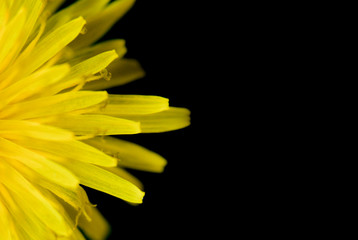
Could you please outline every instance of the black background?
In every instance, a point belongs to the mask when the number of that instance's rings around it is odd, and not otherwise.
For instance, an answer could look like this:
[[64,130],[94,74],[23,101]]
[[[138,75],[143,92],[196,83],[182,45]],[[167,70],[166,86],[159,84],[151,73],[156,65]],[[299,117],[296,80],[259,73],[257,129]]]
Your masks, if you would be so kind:
[[142,205],[132,206],[114,197],[95,191],[86,188],[91,202],[97,205],[99,209],[112,225],[112,232],[109,239],[123,239],[129,237],[136,239],[141,237],[150,238],[186,237],[201,234],[199,229],[203,227],[201,219],[205,218],[204,204],[210,196],[205,190],[208,183],[204,177],[206,166],[210,164],[210,160],[203,154],[211,150],[201,142],[204,138],[199,135],[204,129],[201,117],[204,110],[203,104],[205,100],[202,96],[210,82],[202,77],[203,67],[200,63],[201,44],[197,37],[200,33],[200,23],[202,19],[195,19],[193,14],[196,10],[191,4],[175,1],[138,0],[134,6],[112,29],[103,39],[122,38],[126,40],[127,53],[125,57],[138,59],[146,73],[146,77],[123,86],[109,90],[110,93],[156,95],[169,98],[171,106],[185,107],[192,111],[192,125],[184,129],[165,133],[130,135],[122,138],[139,144],[160,154],[167,159],[168,164],[163,174],[159,174],[136,171],[129,171],[143,182],[146,194]]

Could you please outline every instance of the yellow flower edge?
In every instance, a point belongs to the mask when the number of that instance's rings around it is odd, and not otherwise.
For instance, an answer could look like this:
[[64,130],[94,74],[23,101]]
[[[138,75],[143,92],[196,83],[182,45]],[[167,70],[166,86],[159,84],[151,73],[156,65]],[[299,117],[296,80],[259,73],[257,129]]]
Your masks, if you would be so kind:
[[63,0],[5,0],[0,2],[0,240],[77,239],[85,239],[83,233],[90,239],[105,239],[109,232],[110,226],[90,201],[81,185],[95,189],[135,204],[142,202],[144,195],[141,182],[124,169],[128,168],[160,173],[164,170],[167,161],[160,155],[133,143],[109,136],[145,133],[153,133],[176,130],[188,126],[190,122],[190,110],[170,106],[168,99],[158,96],[126,95],[110,95],[104,89],[133,81],[144,76],[144,72],[137,60],[124,58],[126,51],[124,39],[117,39],[96,43],[134,4],[135,0],[80,0],[56,13]]

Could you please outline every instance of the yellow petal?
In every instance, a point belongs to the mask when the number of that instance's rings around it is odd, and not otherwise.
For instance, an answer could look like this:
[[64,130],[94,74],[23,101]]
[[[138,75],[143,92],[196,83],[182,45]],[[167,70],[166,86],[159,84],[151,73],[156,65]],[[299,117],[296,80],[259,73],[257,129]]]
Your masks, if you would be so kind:
[[[12,26],[8,25],[7,28],[12,32],[10,36],[2,36],[1,31],[0,30],[0,44],[2,50],[8,50],[5,44],[1,43],[1,40],[4,39],[5,43],[12,44],[16,44],[11,47],[11,51],[7,54],[5,59],[1,59],[1,53],[0,56],[0,71],[6,66],[14,60],[24,46],[34,28],[36,22],[44,6],[44,2],[36,0],[28,0],[26,1],[15,1],[11,7],[11,11],[16,12],[16,10],[18,14],[24,15],[20,18],[24,17],[23,22],[15,16],[13,19],[16,23]],[[16,32],[21,28],[21,32]],[[1,2],[6,2],[5,0]]]
[[53,95],[58,93],[64,90],[75,86],[79,84],[84,81],[90,81],[85,78],[91,76],[99,72],[107,67],[112,61],[118,57],[117,53],[113,50],[111,51],[104,52],[97,55],[79,63],[71,67],[70,71],[64,78],[61,82],[46,90],[45,96]]
[[102,115],[66,115],[56,119],[49,123],[54,126],[72,131],[75,135],[112,135],[133,134],[140,133],[140,124],[137,122],[125,119],[118,118]]
[[86,240],[86,239],[80,231],[76,228],[76,230],[75,228],[71,236],[67,237],[63,237],[59,236],[56,240]]
[[125,46],[125,40],[121,39],[113,39],[115,40],[110,40],[102,42],[99,43],[92,46],[87,47],[74,51],[69,48],[65,49],[68,51],[67,57],[65,54],[59,61],[59,63],[65,62],[74,65],[93,57],[104,52],[110,51],[113,50],[118,54],[118,58],[122,58],[126,52],[127,50]]
[[[30,210],[25,208],[21,203],[21,199],[15,195],[10,193],[4,185],[0,185],[0,190],[1,194],[0,199],[1,201],[1,196],[4,200],[4,203],[6,206],[13,219],[16,219],[16,231],[18,232],[22,239],[34,240],[41,239],[45,238],[51,240],[56,240],[54,233],[40,220],[39,222],[37,216]],[[10,229],[11,224],[9,224],[7,229]]]
[[0,75],[0,79],[3,79],[0,83],[0,89],[4,88],[17,81],[21,79],[21,77],[22,69],[21,69],[25,59],[29,57],[39,40],[43,32],[45,23],[41,23],[39,27],[39,31],[34,34],[34,36],[24,50],[22,50],[21,54],[12,65],[9,66],[6,71]]
[[11,226],[11,222],[8,210],[6,208],[3,204],[1,200],[2,200],[0,195],[0,226],[7,226],[9,227],[0,227],[0,236],[1,236],[3,240],[12,240],[11,235],[10,227],[9,226]]
[[133,59],[121,59],[114,62],[106,69],[111,73],[111,77],[109,81],[104,79],[99,80],[90,82],[85,85],[83,89],[92,90],[101,90],[106,89],[125,84],[138,79],[144,77],[145,73],[141,66],[140,66],[139,62]]
[[190,125],[190,111],[184,108],[170,107],[169,110],[164,111],[156,113],[145,115],[122,115],[122,117],[131,120],[140,122],[141,126],[141,133],[155,133],[160,132],[171,131],[179,129],[186,127]]
[[49,32],[57,27],[62,25],[71,20],[79,16],[81,16],[85,18],[85,19],[90,16],[94,15],[101,11],[106,4],[107,4],[109,0],[81,0],[76,2],[56,13],[48,19],[46,28],[45,33],[45,35]]
[[38,71],[31,75],[18,81],[7,88],[1,91],[0,92],[0,109],[6,105],[11,103],[15,103],[28,98],[41,92],[45,92],[44,89],[45,89],[61,80],[70,70],[70,66],[67,64],[58,65],[53,67]]
[[0,136],[6,136],[7,138],[11,138],[20,139],[18,138],[26,139],[30,138],[41,139],[51,141],[66,141],[75,139],[72,132],[50,126],[42,125],[38,123],[28,121],[10,120],[0,120]]
[[79,186],[75,189],[66,188],[61,186],[57,184],[54,184],[48,181],[45,181],[41,179],[38,179],[37,182],[38,185],[50,191],[60,198],[65,202],[70,205],[77,210],[81,209],[82,208],[84,204],[82,201],[81,196],[79,192]]
[[132,183],[136,186],[141,190],[145,189],[142,183],[139,179],[135,177],[127,171],[122,168],[118,167],[106,168],[102,167],[105,169],[110,172],[111,172],[120,177]]
[[71,211],[76,210],[75,214],[72,216],[74,220],[78,215],[82,213],[87,219],[90,219],[88,215],[90,208],[89,209],[90,204],[86,192],[78,185],[74,188],[69,188],[53,182],[47,180],[47,179],[39,177],[33,174],[33,170],[26,168],[22,165],[16,164],[16,162],[12,162],[11,165],[12,165],[21,172],[21,174],[32,182],[36,182],[36,185],[43,188],[43,190],[48,190],[59,198],[56,198],[63,200],[63,203],[66,203],[72,206]]
[[118,0],[120,1],[115,1],[111,3],[104,9],[100,12],[90,17],[86,18],[87,22],[86,28],[87,32],[83,35],[79,36],[74,42],[69,45],[75,49],[85,47],[95,42],[103,36],[112,26],[116,22],[131,8],[135,1],[136,0]]
[[75,227],[77,226],[76,223],[72,217],[71,218],[67,211],[67,210],[64,206],[62,201],[55,197],[51,192],[46,189],[39,187],[37,189],[47,200],[53,207],[56,211],[60,213],[62,217],[65,224],[65,226],[66,224],[69,230],[70,228],[69,234],[62,234],[62,236],[71,236]]
[[19,51],[23,48],[22,47],[28,43],[29,37],[34,30],[38,19],[45,6],[45,1],[33,0],[28,0],[24,1],[17,1],[15,2],[20,2],[20,4],[24,4],[21,6],[26,10],[27,14],[27,17],[26,22],[22,30],[22,34],[23,38],[18,42],[20,48]]
[[14,169],[7,164],[4,160],[0,166],[0,178],[2,183],[9,188],[16,198],[19,204],[18,205],[29,211],[33,215],[32,221],[36,222],[41,221],[56,233],[59,235],[63,235],[68,236],[72,231],[64,221],[63,217],[47,200],[33,185]]
[[14,143],[5,139],[0,137],[0,155],[4,158],[15,160],[20,162],[32,170],[36,172],[48,180],[65,187],[70,188],[75,188],[78,186],[79,182],[73,174],[63,167],[54,162],[49,160],[42,156],[33,152]]
[[68,161],[63,164],[69,169],[80,179],[80,183],[86,186],[106,193],[122,199],[129,202],[136,203],[141,203],[143,198],[144,194],[138,187],[114,174],[94,165],[77,161]]
[[46,4],[44,11],[45,14],[51,14],[58,9],[65,0],[49,0],[51,1],[47,1]]
[[21,35],[26,19],[26,11],[22,8],[6,27],[7,28],[4,28],[3,32],[0,37],[0,72],[10,63],[13,57],[16,53],[19,47],[18,42],[20,37],[24,37]]
[[109,137],[101,138],[97,137],[92,139],[85,140],[85,142],[95,147],[100,149],[106,153],[119,159],[118,166],[124,167],[147,171],[156,172],[162,172],[167,162],[164,158],[157,154],[143,147],[133,143],[115,138]]
[[117,53],[113,50],[110,51],[104,52],[103,52],[86,60],[79,63],[72,67],[70,72],[67,78],[75,78],[84,75],[92,75],[99,72],[100,71],[108,66],[112,61],[118,57]]
[[107,99],[107,92],[99,92],[81,91],[79,92],[72,92],[54,95],[54,96],[45,97],[33,100],[10,105],[6,108],[0,113],[0,117],[6,117],[14,119],[26,119],[44,117],[68,112],[84,108],[89,107],[102,102]]
[[100,109],[99,113],[109,115],[115,116],[132,115],[137,115],[150,114],[163,111],[169,109],[169,100],[166,98],[156,96],[134,95],[114,95],[110,94],[108,97],[108,102],[105,107]]
[[110,231],[110,226],[106,220],[99,211],[95,208],[93,208],[92,211],[91,221],[89,221],[85,218],[82,215],[79,220],[79,226],[90,239],[96,240],[100,240],[105,239],[108,235]]
[[0,36],[1,38],[3,31],[4,33],[5,27],[9,19],[8,3],[5,1],[0,1]]
[[86,21],[81,17],[78,18],[68,23],[61,26],[39,42],[29,57],[30,59],[26,59],[26,67],[21,71],[25,72],[23,74],[29,73],[36,69],[52,57],[68,44],[74,39],[76,38],[81,31]]
[[[68,159],[72,161],[81,161],[107,167],[113,167],[117,165],[117,161],[116,159],[105,154],[101,151],[93,147],[79,141],[67,141],[55,142],[39,140],[34,139],[31,141],[27,141],[15,140],[20,144],[28,148],[50,154],[54,156],[60,157],[62,159]],[[51,155],[46,157],[51,158]],[[57,161],[59,159],[54,159]]]

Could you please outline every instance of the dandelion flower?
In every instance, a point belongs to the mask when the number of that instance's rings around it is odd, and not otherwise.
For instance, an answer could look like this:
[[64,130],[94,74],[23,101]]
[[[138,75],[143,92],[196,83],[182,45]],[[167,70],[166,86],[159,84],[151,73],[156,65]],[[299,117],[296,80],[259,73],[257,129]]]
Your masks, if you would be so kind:
[[57,11],[64,0],[1,0],[0,5],[0,240],[85,239],[84,235],[91,239],[103,239],[108,235],[109,225],[94,206],[90,202],[82,185],[111,195],[131,203],[141,203],[144,195],[140,182],[124,169],[130,168],[154,172],[162,172],[166,161],[159,155],[138,145],[117,138],[109,135],[118,135],[161,132],[179,129],[189,125],[189,110],[182,108],[169,107],[168,99],[157,96],[125,95],[110,95],[103,89],[121,85],[142,77],[145,74],[136,60],[124,58],[126,50],[124,40],[118,39],[96,43],[134,4],[134,0],[80,0],[64,9]]

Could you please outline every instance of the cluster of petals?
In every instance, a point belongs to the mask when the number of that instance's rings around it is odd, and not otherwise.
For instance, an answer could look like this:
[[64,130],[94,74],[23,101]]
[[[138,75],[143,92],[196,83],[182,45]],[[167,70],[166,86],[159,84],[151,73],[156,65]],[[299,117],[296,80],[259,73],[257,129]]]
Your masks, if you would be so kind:
[[115,39],[102,42],[97,41],[134,5],[134,0],[80,0],[61,10],[57,10],[64,0],[1,0],[0,5],[0,240],[85,239],[84,235],[91,239],[105,239],[110,226],[90,201],[81,185],[98,190],[135,204],[141,203],[144,195],[143,188],[139,180],[127,172],[126,168],[162,173],[167,161],[159,155],[138,145],[109,135],[120,135],[144,133],[155,133],[179,129],[189,125],[189,111],[184,108],[170,107],[168,99],[159,96],[127,95],[116,95],[108,94],[105,89],[127,83],[144,76],[144,72],[137,60],[125,58],[126,49],[124,39]]

